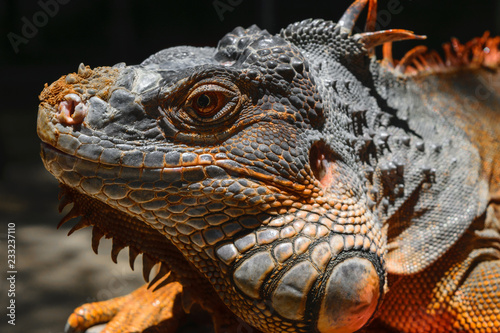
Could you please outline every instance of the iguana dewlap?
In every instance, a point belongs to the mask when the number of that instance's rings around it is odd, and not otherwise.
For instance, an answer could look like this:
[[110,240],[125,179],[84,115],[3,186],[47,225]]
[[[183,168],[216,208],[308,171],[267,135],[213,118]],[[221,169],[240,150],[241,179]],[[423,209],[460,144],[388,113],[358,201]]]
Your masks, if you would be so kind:
[[[42,141],[42,158],[47,169],[61,182],[62,191],[61,207],[74,202],[72,210],[60,223],[82,216],[72,231],[93,225],[92,246],[96,252],[101,237],[113,238],[113,261],[123,247],[129,247],[131,263],[142,253],[146,281],[154,264],[161,264],[155,279],[130,295],[104,302],[82,305],[68,318],[67,332],[80,332],[101,322],[110,322],[103,332],[175,332],[194,303],[210,313],[217,332],[261,331],[266,332],[353,332],[359,330],[417,332],[500,332],[500,196],[500,38],[490,38],[487,34],[464,45],[455,40],[445,46],[445,59],[418,46],[399,61],[392,60],[391,41],[423,38],[403,29],[374,32],[377,0],[357,0],[337,23],[321,20],[308,20],[292,24],[275,36],[254,26],[247,29],[237,28],[222,38],[216,48],[179,46],[158,52],[139,65],[90,68],[81,65],[76,73],[69,74],[43,89],[38,117],[38,133]],[[356,19],[369,1],[366,32],[352,34]],[[384,58],[379,61],[374,56],[374,47],[384,44]]]

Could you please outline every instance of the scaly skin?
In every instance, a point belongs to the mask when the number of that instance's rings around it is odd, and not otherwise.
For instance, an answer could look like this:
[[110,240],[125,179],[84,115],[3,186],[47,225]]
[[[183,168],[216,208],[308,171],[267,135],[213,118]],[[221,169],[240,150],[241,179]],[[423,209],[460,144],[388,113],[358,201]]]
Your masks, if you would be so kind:
[[[146,281],[155,262],[161,264],[154,291],[143,288],[124,298],[81,307],[69,318],[68,330],[76,332],[110,319],[106,332],[160,330],[171,331],[182,319],[178,298],[186,311],[195,302],[211,314],[217,331],[233,332],[250,325],[264,332],[353,332],[365,327],[374,330],[383,326],[407,332],[492,332],[500,330],[500,276],[499,173],[495,163],[500,160],[499,138],[500,78],[484,69],[497,70],[500,59],[495,43],[488,54],[481,53],[492,39],[485,38],[461,49],[454,43],[456,55],[447,55],[452,65],[440,64],[420,48],[412,51],[399,62],[394,62],[388,52],[391,41],[420,37],[402,29],[373,33],[377,1],[370,1],[367,33],[350,34],[357,17],[369,0],[357,0],[337,23],[320,20],[297,22],[274,36],[253,26],[248,29],[237,28],[222,39],[217,48],[176,47],[159,52],[136,66],[80,67],[78,72],[63,77],[42,91],[38,122],[44,165],[63,184],[63,205],[74,201],[74,208],[64,220],[83,215],[75,229],[93,225],[93,246],[95,250],[102,235],[113,239],[112,259],[128,245],[132,261],[143,252]],[[489,96],[478,101],[476,87],[486,79]],[[372,56],[374,47],[385,42],[382,65]]]
[[[184,258],[180,252],[157,231],[152,228],[146,228],[143,223],[120,211],[111,209],[100,201],[81,194],[70,188],[62,186],[62,208],[66,203],[74,202],[73,208],[61,222],[77,216],[83,217],[70,232],[93,225],[92,246],[96,254],[100,239],[104,236],[113,240],[111,257],[116,263],[118,252],[128,245],[130,253],[130,264],[133,269],[136,257],[143,252],[143,273],[145,280],[149,280],[150,271],[155,263],[162,263],[159,271],[147,287],[142,287],[126,297],[120,297],[109,301],[86,304],[75,310],[68,320],[68,331],[78,332],[102,322],[112,321],[107,328],[110,332],[120,332],[120,328],[127,332],[133,328],[138,331],[148,329],[153,332],[153,327],[168,327],[173,331],[173,327],[178,325],[181,320],[182,310],[189,312],[194,303],[200,304],[201,308],[211,314],[214,326],[221,332],[232,332],[241,324],[218,298],[209,284]],[[139,314],[133,310],[137,308],[150,309]],[[47,150],[45,154],[52,154],[53,150]],[[177,281],[181,282],[182,286]]]

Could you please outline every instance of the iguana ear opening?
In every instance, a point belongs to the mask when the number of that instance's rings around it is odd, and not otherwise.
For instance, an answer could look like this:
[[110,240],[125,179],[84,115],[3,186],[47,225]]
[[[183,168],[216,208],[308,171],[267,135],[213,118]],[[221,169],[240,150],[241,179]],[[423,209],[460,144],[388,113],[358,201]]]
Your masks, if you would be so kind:
[[335,161],[340,158],[322,141],[316,141],[311,147],[309,154],[309,163],[314,176],[320,183],[324,189],[330,188],[335,182],[337,177],[336,165]]

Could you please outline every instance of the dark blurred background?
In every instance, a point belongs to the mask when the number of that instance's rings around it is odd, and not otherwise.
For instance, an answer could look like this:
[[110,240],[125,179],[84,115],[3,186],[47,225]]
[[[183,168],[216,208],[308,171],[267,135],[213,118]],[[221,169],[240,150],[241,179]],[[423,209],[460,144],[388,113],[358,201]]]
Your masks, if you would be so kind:
[[[136,64],[158,50],[176,45],[215,46],[222,36],[237,26],[248,27],[254,23],[274,34],[291,23],[308,18],[321,18],[337,21],[351,2],[350,0],[305,1],[293,0],[209,0],[205,1],[113,0],[0,0],[0,266],[2,270],[0,297],[0,327],[2,332],[23,332],[52,333],[61,332],[66,318],[73,308],[84,302],[122,294],[135,287],[140,281],[138,275],[129,274],[129,269],[114,265],[109,259],[109,249],[101,251],[106,254],[98,257],[91,252],[88,230],[66,239],[64,231],[55,231],[55,225],[61,216],[57,214],[57,184],[43,168],[39,158],[39,143],[36,133],[36,120],[38,97],[45,83],[51,83],[62,75],[76,71],[81,62],[93,67],[118,63]],[[487,29],[494,35],[500,34],[500,0],[473,1],[467,0],[380,0],[380,29],[405,28],[429,36],[425,44],[436,49],[453,35],[463,42],[480,35]],[[5,276],[6,234],[8,222],[16,223],[18,272],[17,281],[17,326],[6,325],[5,308],[7,302]],[[399,58],[418,42],[405,41],[394,46],[395,57]],[[113,279],[124,284],[123,288],[108,285]]]

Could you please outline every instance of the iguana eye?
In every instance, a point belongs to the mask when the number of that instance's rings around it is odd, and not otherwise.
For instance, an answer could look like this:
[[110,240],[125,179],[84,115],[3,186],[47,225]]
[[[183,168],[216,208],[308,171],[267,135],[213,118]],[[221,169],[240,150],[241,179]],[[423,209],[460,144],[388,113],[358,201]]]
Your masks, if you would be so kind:
[[185,111],[189,114],[192,119],[204,122],[210,122],[219,119],[232,111],[237,103],[237,93],[233,90],[220,85],[212,84],[201,84],[190,91],[184,104],[185,106]]

